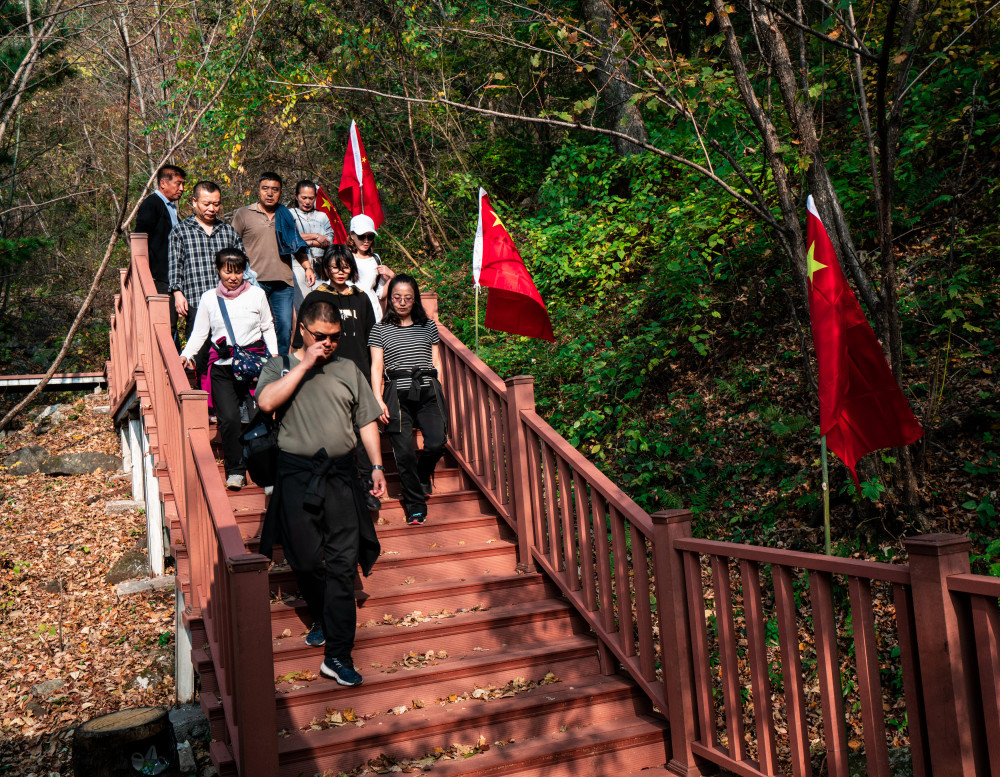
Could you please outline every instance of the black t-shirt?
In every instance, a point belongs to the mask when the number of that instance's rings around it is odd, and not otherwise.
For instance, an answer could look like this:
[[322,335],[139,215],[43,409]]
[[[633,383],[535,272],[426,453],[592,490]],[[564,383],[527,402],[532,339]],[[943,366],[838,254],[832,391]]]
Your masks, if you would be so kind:
[[[300,313],[312,302],[323,300],[331,303],[340,311],[342,332],[336,351],[337,356],[354,362],[370,383],[371,362],[368,344],[370,333],[375,324],[373,309],[367,295],[356,287],[349,287],[349,294],[339,294],[329,285],[323,284],[306,296],[299,308]],[[302,344],[300,329],[296,326],[291,348],[300,348]]]

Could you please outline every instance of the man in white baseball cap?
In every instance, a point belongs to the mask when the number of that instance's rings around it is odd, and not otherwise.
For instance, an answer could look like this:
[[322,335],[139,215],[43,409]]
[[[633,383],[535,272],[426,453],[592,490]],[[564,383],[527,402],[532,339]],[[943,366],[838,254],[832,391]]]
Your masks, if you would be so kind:
[[378,254],[373,251],[376,232],[374,221],[368,215],[358,214],[351,219],[347,246],[352,250],[358,269],[358,281],[354,284],[367,293],[372,304],[377,322],[381,320],[383,312],[382,302],[388,282],[396,273],[383,263]]

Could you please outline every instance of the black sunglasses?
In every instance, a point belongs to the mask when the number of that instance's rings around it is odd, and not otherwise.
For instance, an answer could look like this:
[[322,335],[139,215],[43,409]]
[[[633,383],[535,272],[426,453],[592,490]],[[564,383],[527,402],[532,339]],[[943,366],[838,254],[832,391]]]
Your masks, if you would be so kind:
[[301,325],[304,330],[314,337],[317,341],[328,340],[335,343],[341,339],[342,331],[338,330],[337,332],[325,334],[313,332],[303,322]]

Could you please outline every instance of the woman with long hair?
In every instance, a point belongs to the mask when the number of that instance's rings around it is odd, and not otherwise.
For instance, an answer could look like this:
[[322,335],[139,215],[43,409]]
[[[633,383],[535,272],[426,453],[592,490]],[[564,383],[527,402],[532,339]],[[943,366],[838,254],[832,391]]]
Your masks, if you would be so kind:
[[241,405],[251,393],[254,383],[238,379],[232,367],[233,346],[237,345],[259,355],[276,354],[278,347],[272,315],[264,290],[243,278],[249,259],[238,248],[224,248],[215,255],[215,264],[219,278],[218,287],[206,291],[200,299],[191,335],[180,355],[184,368],[193,369],[195,356],[207,339],[212,343],[209,364],[211,395],[222,439],[227,488],[238,490],[245,485],[246,468],[241,441]]
[[374,222],[369,216],[359,214],[351,219],[347,246],[352,250],[358,271],[358,280],[354,283],[369,296],[376,320],[382,320],[382,300],[386,295],[386,286],[396,274],[385,264],[374,250],[374,244],[377,235]]
[[[390,439],[400,477],[403,507],[408,525],[422,525],[427,518],[427,498],[431,493],[433,472],[444,451],[447,438],[443,393],[438,379],[442,366],[437,324],[425,314],[417,282],[412,276],[400,273],[394,276],[388,285],[388,307],[382,321],[373,328],[370,337],[372,387],[382,409],[381,420]],[[416,427],[423,432],[424,445],[419,457],[414,447],[413,431]]]

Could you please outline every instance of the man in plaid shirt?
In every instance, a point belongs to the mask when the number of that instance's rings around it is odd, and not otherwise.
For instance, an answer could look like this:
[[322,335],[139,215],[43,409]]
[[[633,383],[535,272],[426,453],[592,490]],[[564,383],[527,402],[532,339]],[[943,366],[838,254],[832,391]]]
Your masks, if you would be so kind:
[[221,192],[218,185],[210,181],[200,181],[194,186],[192,204],[195,215],[183,220],[170,232],[168,255],[169,267],[168,288],[173,297],[177,314],[187,318],[186,334],[190,335],[201,296],[204,292],[216,287],[219,281],[215,266],[215,254],[223,248],[236,248],[243,252],[244,246],[240,236],[231,225],[216,217],[221,209]]

